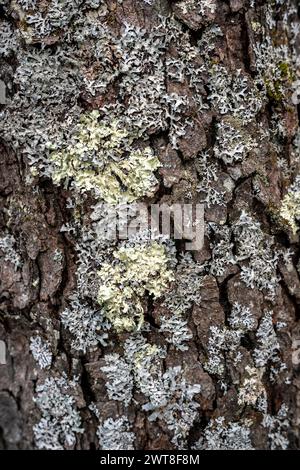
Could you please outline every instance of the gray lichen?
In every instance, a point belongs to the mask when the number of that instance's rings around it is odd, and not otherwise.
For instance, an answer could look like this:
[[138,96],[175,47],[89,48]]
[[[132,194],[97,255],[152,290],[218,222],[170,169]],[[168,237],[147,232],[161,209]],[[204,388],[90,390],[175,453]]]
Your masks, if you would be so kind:
[[52,354],[49,343],[47,341],[43,341],[41,337],[40,336],[30,337],[30,350],[35,360],[39,365],[42,369],[48,368],[51,366],[52,362]]
[[68,382],[66,376],[56,378],[52,377],[47,378],[43,384],[37,386],[36,390],[37,394],[35,400],[36,403],[41,412],[41,419],[34,427],[34,435],[37,448],[51,450],[62,450],[66,446],[70,448],[74,447],[76,440],[76,435],[83,432],[81,425],[81,418],[76,406],[74,397],[70,393],[72,389],[76,386],[75,382]]

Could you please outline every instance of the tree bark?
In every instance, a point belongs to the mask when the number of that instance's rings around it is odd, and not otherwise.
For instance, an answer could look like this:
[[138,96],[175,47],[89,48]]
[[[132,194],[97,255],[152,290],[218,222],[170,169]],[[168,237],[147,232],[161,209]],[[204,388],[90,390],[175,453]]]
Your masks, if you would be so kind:
[[[0,339],[6,350],[6,363],[0,365],[0,449],[31,449],[47,447],[36,428],[43,418],[50,420],[48,447],[59,445],[65,449],[133,448],[138,449],[212,448],[299,449],[300,391],[299,364],[300,337],[299,318],[300,289],[299,268],[299,162],[300,150],[297,90],[300,21],[297,2],[231,0],[224,1],[110,0],[78,3],[76,10],[55,22],[48,11],[53,1],[32,2],[6,1],[0,9],[2,39],[0,43],[0,78],[6,97],[1,106],[1,221],[0,262],[1,294]],[[136,199],[150,203],[205,203],[205,240],[203,250],[192,252],[188,267],[191,278],[178,268],[186,244],[176,240],[172,271],[177,278],[171,282],[171,299],[164,294],[155,298],[147,288],[140,298],[145,322],[140,333],[116,331],[113,324],[107,331],[106,345],[98,341],[84,350],[74,347],[74,334],[62,320],[62,312],[75,316],[74,300],[97,315],[102,306],[97,295],[100,280],[97,274],[103,266],[91,237],[94,208],[102,199],[76,185],[76,176],[54,181],[48,146],[39,146],[43,139],[53,142],[57,122],[66,128],[56,140],[67,142],[80,116],[97,109],[101,115],[104,106],[126,126],[129,107],[140,131],[132,145],[141,150],[148,146],[161,163],[154,172],[157,183],[153,193]],[[138,362],[131,363],[131,401],[117,399],[107,386],[117,387],[107,371],[109,353],[120,355],[113,360],[119,370],[125,360],[125,342],[140,334],[151,347],[162,348],[163,354],[147,352],[152,369],[158,368],[167,399],[153,410],[143,406],[152,400],[137,374]],[[81,431],[60,429],[54,438],[55,419],[41,398],[43,383],[63,377],[62,391],[70,397],[72,410],[79,415]],[[164,321],[176,314],[175,302],[188,302],[182,317],[190,334],[181,349],[164,328]],[[35,63],[43,53],[61,62],[56,76],[38,69]],[[106,27],[107,39],[73,38],[99,22]],[[105,250],[114,267],[113,254],[123,244],[119,240]],[[44,106],[49,135],[44,134],[41,110]],[[131,46],[127,45],[126,27],[135,31]],[[143,91],[133,106],[134,94],[138,94],[138,73]],[[171,391],[171,368],[178,389]],[[201,386],[188,398],[188,387]],[[142,53],[138,69],[131,64]],[[189,284],[195,281],[195,293],[188,292]],[[78,15],[92,20],[80,23]],[[99,57],[93,52],[98,40]],[[109,438],[109,429],[114,429],[114,439]],[[182,418],[185,409],[192,417]],[[163,42],[158,47],[158,30]],[[148,362],[143,355],[141,368]],[[125,418],[123,427],[116,421]],[[68,30],[73,40],[67,42]],[[67,127],[68,115],[73,125]],[[165,119],[158,116],[169,111]],[[79,322],[75,329],[85,328]]]

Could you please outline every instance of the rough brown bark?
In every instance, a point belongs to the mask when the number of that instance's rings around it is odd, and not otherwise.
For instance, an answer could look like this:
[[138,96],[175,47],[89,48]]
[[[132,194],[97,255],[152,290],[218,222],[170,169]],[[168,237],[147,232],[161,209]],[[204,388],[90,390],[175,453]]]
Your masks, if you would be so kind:
[[[239,391],[247,377],[245,371],[248,364],[253,365],[251,355],[258,346],[257,330],[266,311],[272,311],[273,324],[285,322],[284,326],[276,330],[281,359],[287,368],[272,381],[269,373],[272,365],[268,362],[260,381],[266,392],[268,400],[268,414],[275,417],[283,404],[288,406],[288,423],[282,431],[290,448],[299,449],[300,391],[299,365],[297,359],[300,335],[299,320],[300,287],[299,270],[299,236],[278,219],[278,211],[290,186],[299,172],[299,157],[293,146],[299,123],[297,105],[292,102],[290,88],[284,98],[269,94],[266,102],[253,122],[246,126],[247,133],[260,142],[255,152],[250,150],[243,160],[232,164],[219,160],[218,178],[213,182],[215,189],[224,192],[225,204],[206,205],[205,222],[232,228],[243,210],[253,217],[267,237],[273,237],[276,252],[293,250],[289,263],[278,257],[275,271],[278,278],[276,294],[272,300],[256,285],[248,288],[241,278],[241,270],[248,260],[225,264],[222,276],[208,268],[202,278],[200,303],[191,307],[185,315],[193,337],[188,342],[189,350],[181,351],[166,343],[158,328],[165,310],[160,301],[147,300],[146,317],[152,327],[145,335],[151,344],[168,345],[162,369],[181,366],[186,380],[194,384],[201,384],[201,392],[195,399],[199,406],[196,418],[188,433],[186,448],[192,448],[205,431],[210,422],[221,416],[228,423],[242,423],[251,419],[251,441],[254,449],[267,449],[271,447],[270,429],[262,425],[263,413],[252,404],[239,403]],[[126,415],[133,433],[135,449],[173,449],[172,433],[163,420],[149,421],[141,406],[146,401],[140,391],[134,390],[135,402],[126,407],[120,402],[109,399],[106,386],[107,378],[102,370],[107,352],[122,353],[122,345],[129,334],[108,333],[115,344],[81,353],[71,347],[72,336],[62,324],[60,316],[76,288],[77,252],[75,232],[61,231],[61,226],[73,223],[76,217],[67,204],[74,191],[67,187],[54,185],[50,177],[38,175],[28,184],[29,165],[26,155],[14,150],[4,136],[0,148],[1,176],[0,180],[1,226],[4,235],[12,234],[21,263],[17,268],[1,249],[0,268],[0,339],[6,343],[7,364],[0,367],[0,449],[36,449],[33,428],[42,416],[34,399],[37,395],[36,387],[50,377],[65,373],[70,380],[74,375],[79,377],[74,395],[84,431],[76,436],[76,443],[62,444],[64,448],[87,449],[99,448],[97,433],[99,420],[89,408],[90,403],[96,403],[102,420]],[[256,1],[253,8],[247,0],[218,1],[216,11],[200,15],[190,8],[183,11],[177,1],[138,2],[134,0],[107,1],[107,9],[103,20],[117,37],[124,23],[145,29],[147,35],[160,21],[160,15],[173,14],[188,36],[191,45],[195,45],[212,25],[220,27],[224,35],[217,40],[211,59],[212,63],[222,63],[231,74],[240,69],[251,81],[258,77],[253,47],[264,41],[257,31],[257,24],[266,27],[266,5],[270,7],[276,26],[272,33],[275,44],[292,46],[283,19],[291,5],[272,2]],[[159,188],[152,200],[158,202],[199,202],[199,193],[194,190],[202,179],[197,164],[201,152],[215,148],[217,135],[216,126],[222,116],[209,101],[207,109],[200,114],[192,103],[182,114],[184,120],[192,120],[194,124],[179,141],[178,148],[171,148],[168,129],[157,128],[150,132],[149,143],[163,165],[158,171]],[[244,335],[239,346],[242,356],[241,362],[235,364],[229,351],[224,352],[225,372],[221,377],[204,368],[209,354],[209,340],[212,326],[228,328],[228,319],[235,303],[250,306],[256,326]],[[85,112],[117,101],[117,86],[115,82],[104,93],[93,96],[83,89],[78,99],[78,106]],[[41,369],[30,352],[30,338],[37,335],[49,343],[53,357],[51,368]],[[193,255],[197,263],[210,263],[225,235],[212,230],[206,237],[204,249]],[[8,95],[15,92],[14,74],[18,64],[14,54],[1,58],[1,77],[6,83]],[[0,12],[2,21],[8,21],[16,32],[23,25],[13,2],[7,2]],[[271,134],[258,140],[257,122],[269,130],[275,118],[284,128],[278,149]],[[166,77],[168,92],[191,97],[195,92],[189,88],[186,77],[181,84]],[[88,227],[91,207],[96,202],[92,194],[88,194],[80,207],[79,221]],[[23,46],[39,49],[41,42],[56,51],[57,33]],[[238,251],[238,239],[230,234],[234,254]],[[206,101],[209,92],[204,73],[203,97]],[[165,58],[179,56],[175,45]],[[279,153],[286,163],[284,168],[276,164]],[[195,61],[204,62],[203,53],[200,49]],[[96,64],[87,64],[92,75]],[[293,15],[293,22],[299,25],[299,17]],[[176,243],[177,256],[183,245]],[[187,192],[191,193],[191,199],[185,199]]]

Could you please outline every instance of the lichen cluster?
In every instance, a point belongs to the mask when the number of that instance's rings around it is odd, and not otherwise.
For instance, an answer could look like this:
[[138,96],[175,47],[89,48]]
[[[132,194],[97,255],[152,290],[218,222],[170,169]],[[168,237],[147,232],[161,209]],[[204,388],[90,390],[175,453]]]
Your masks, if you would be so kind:
[[156,242],[152,242],[149,246],[122,247],[114,253],[115,263],[111,264],[103,264],[98,274],[101,280],[101,283],[98,294],[98,301],[103,307],[106,316],[117,331],[130,331],[139,330],[143,324],[144,320],[144,310],[142,305],[142,301],[147,291],[154,299],[160,297],[164,291],[168,289],[169,284],[173,279],[172,271],[168,267],[168,258],[164,247]]
[[[83,192],[91,190],[95,192],[95,196],[111,204],[131,202],[146,195],[150,195],[154,192],[157,181],[153,173],[160,165],[159,160],[153,155],[152,150],[148,147],[143,150],[131,148],[133,139],[129,136],[127,131],[122,129],[117,121],[109,123],[98,123],[99,112],[94,111],[88,115],[83,115],[70,144],[60,152],[54,152],[49,156],[54,165],[52,177],[54,182],[58,184],[63,180],[73,180],[74,186]],[[129,155],[124,158],[125,153]]]
[[76,434],[83,432],[82,424],[80,415],[76,406],[74,397],[69,393],[76,387],[76,383],[67,381],[66,376],[54,378],[52,377],[47,378],[43,384],[38,385],[36,390],[37,394],[35,400],[37,405],[41,412],[41,420],[34,426],[34,432],[36,443],[38,449],[61,450],[67,447],[71,448],[76,441]]
[[282,204],[280,210],[280,215],[283,220],[289,225],[293,233],[296,234],[298,227],[297,223],[300,218],[300,177],[298,175],[296,181],[291,185],[282,201]]
[[197,410],[200,404],[193,398],[201,392],[201,385],[196,383],[189,383],[184,376],[184,370],[180,367],[170,367],[163,373],[161,361],[166,355],[165,351],[159,347],[146,342],[145,338],[135,335],[124,343],[124,356],[110,355],[105,355],[105,365],[102,369],[108,377],[107,390],[110,399],[123,402],[127,408],[133,398],[133,387],[137,388],[145,397],[146,401],[142,408],[150,413],[148,419],[152,422],[158,419],[163,420],[172,434],[172,442],[179,448],[185,448],[189,432],[194,422],[197,418]]

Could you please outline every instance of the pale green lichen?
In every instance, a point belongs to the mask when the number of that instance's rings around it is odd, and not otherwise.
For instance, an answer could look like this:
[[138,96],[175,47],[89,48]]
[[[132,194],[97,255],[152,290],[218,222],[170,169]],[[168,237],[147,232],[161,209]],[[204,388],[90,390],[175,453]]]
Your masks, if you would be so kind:
[[173,279],[173,273],[168,267],[168,258],[165,247],[154,241],[151,245],[131,247],[122,247],[114,253],[115,262],[112,264],[104,263],[99,273],[102,282],[98,294],[98,302],[103,305],[104,313],[117,332],[128,331],[132,331],[140,329],[144,321],[144,311],[142,300],[146,292],[152,294],[154,298],[160,297],[167,289],[169,284]]
[[132,147],[135,136],[129,134],[127,130],[122,128],[118,120],[110,122],[99,122],[99,111],[93,111],[82,116],[71,141],[64,150],[52,153],[51,157],[54,167],[52,176],[54,183],[58,184],[63,180],[72,179],[74,186],[82,192],[93,191],[96,196],[111,204],[132,202],[143,196],[149,196],[154,193],[157,182],[153,172],[160,166],[160,162],[149,147],[140,150]]
[[239,390],[238,395],[238,404],[242,406],[243,405],[256,406],[260,398],[266,400],[266,392],[264,386],[262,382],[263,372],[264,374],[264,368],[258,369],[254,367],[246,366],[245,371],[247,375],[246,376]]
[[300,218],[300,176],[298,176],[294,184],[290,188],[288,192],[285,196],[282,202],[280,210],[280,216],[290,227],[294,235],[300,227],[297,222]]

